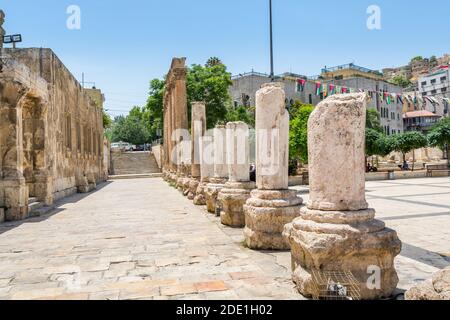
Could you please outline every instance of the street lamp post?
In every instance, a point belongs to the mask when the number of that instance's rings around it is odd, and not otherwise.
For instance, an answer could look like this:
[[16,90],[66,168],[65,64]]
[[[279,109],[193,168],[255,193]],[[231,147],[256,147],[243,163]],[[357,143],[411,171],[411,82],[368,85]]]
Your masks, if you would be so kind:
[[272,12],[272,0],[269,0],[269,4],[270,20],[270,66],[271,70],[270,72],[270,76],[272,83],[274,80],[274,72],[273,53],[273,31]]

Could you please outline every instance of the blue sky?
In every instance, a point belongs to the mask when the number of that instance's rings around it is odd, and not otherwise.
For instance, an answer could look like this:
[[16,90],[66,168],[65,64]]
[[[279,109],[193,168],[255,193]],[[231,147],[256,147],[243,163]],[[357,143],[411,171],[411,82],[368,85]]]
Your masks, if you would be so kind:
[[[8,33],[22,33],[24,41],[22,47],[51,47],[79,80],[85,72],[86,81],[92,81],[106,93],[106,106],[112,115],[124,114],[134,105],[145,104],[150,79],[163,76],[167,72],[172,56],[186,56],[189,64],[203,63],[211,56],[218,56],[228,67],[233,74],[254,70],[269,73],[268,0],[81,0],[1,0],[0,5],[7,15],[4,27]],[[411,1],[407,0],[320,0],[274,0],[274,29],[275,73],[292,72],[309,75],[318,75],[323,66],[332,66],[352,62],[369,68],[378,69],[406,64],[415,55],[429,56],[450,53],[450,25],[449,20],[450,4],[448,0]],[[81,30],[70,30],[66,28],[66,10],[69,5],[78,5],[81,9]],[[367,17],[366,8],[373,3],[381,8],[381,30],[369,30],[366,26]]]

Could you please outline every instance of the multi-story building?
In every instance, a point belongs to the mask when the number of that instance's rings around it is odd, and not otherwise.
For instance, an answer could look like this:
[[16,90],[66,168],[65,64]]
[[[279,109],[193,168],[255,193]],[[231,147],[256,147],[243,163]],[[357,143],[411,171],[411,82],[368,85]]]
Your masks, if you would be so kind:
[[449,116],[449,109],[450,87],[450,72],[448,66],[443,66],[438,68],[433,72],[419,79],[419,91],[423,99],[425,100],[424,109],[429,111],[441,117],[444,116]]
[[[290,73],[285,73],[277,76],[275,81],[282,82],[286,93],[286,102],[287,106],[291,105],[297,100],[307,104],[317,105],[328,94],[330,94],[330,86],[345,88],[347,92],[355,92],[362,91],[370,93],[371,98],[367,107],[375,109],[381,114],[381,124],[387,134],[395,134],[403,132],[403,117],[402,113],[403,105],[396,99],[383,99],[384,93],[399,94],[403,91],[400,87],[389,83],[383,80],[383,76],[380,72],[360,67],[353,64],[349,64],[336,67],[323,69],[321,75],[316,77],[308,77],[301,75]],[[256,93],[260,89],[261,85],[270,81],[269,75],[252,71],[252,72],[232,77],[233,84],[230,88],[230,93],[235,105],[254,106]],[[317,94],[317,85],[319,82],[322,86],[321,94]]]
[[426,110],[422,110],[418,111],[414,111],[406,112],[403,117],[404,119],[404,131],[418,131],[423,133],[427,133],[433,125],[434,126],[439,120],[441,117],[431,112]]

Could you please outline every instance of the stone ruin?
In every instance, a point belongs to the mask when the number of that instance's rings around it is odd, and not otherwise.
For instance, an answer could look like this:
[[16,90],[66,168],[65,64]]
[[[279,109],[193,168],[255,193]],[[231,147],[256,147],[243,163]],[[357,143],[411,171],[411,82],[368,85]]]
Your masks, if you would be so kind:
[[200,182],[201,176],[200,145],[201,139],[204,135],[206,131],[206,108],[205,103],[201,102],[193,102],[192,105],[191,130],[192,141],[191,144],[191,178],[188,182],[188,200],[194,200]]
[[229,174],[229,179],[219,193],[218,200],[221,204],[222,209],[221,214],[221,223],[231,227],[245,227],[245,217],[243,207],[250,196],[250,192],[255,188],[255,183],[250,181],[250,161],[249,126],[243,122],[231,122],[226,125],[227,133],[226,141],[228,170]]
[[226,134],[226,127],[222,125],[219,125],[214,128],[213,140],[214,152],[213,156],[214,160],[214,175],[210,178],[205,190],[205,197],[207,209],[208,213],[216,213],[218,203],[218,195],[224,186],[228,179],[227,153]]
[[[322,271],[351,272],[358,282],[362,299],[374,299],[390,296],[396,287],[398,279],[394,266],[394,257],[400,253],[401,243],[395,231],[386,228],[384,222],[374,219],[375,211],[369,207],[365,199],[365,141],[366,95],[362,94],[333,95],[319,104],[311,115],[308,125],[310,192],[310,199],[306,207],[301,209],[301,216],[286,226],[285,235],[291,246],[293,269],[293,278],[300,293],[310,298],[313,291],[312,271]],[[380,271],[380,285],[373,288],[370,277],[376,270]]]
[[[246,244],[250,249],[269,250],[291,250],[294,281],[300,293],[307,297],[312,296],[314,288],[312,272],[337,272],[350,273],[356,280],[362,299],[374,299],[390,296],[398,283],[398,279],[394,266],[394,259],[401,249],[401,243],[395,231],[386,228],[384,223],[375,219],[375,211],[369,207],[365,199],[365,134],[366,96],[362,94],[334,95],[320,103],[310,117],[308,130],[310,191],[310,201],[302,208],[302,199],[296,191],[288,189],[289,116],[285,106],[285,94],[281,84],[270,83],[262,86],[256,95],[256,185],[249,181],[249,163],[248,126],[241,122],[229,123],[225,126],[217,126],[212,136],[204,134],[204,104],[194,103],[193,119],[200,119],[198,127],[192,125],[193,138],[191,153],[192,164],[189,180],[181,165],[168,164],[166,155],[165,176],[169,181],[174,182],[181,177],[189,182],[178,182],[187,187],[189,197],[197,205],[206,205],[209,213],[216,213],[221,209],[221,223],[233,227],[243,227]],[[170,119],[165,119],[165,131],[168,135],[178,126],[185,126],[179,115],[177,124],[174,128]],[[380,271],[379,286],[370,286],[371,272],[375,272]],[[165,115],[170,115],[175,108],[166,94]],[[165,149],[168,154],[173,154],[172,149],[175,144],[171,142]],[[184,109],[180,102],[177,110]],[[199,165],[194,161],[199,156]],[[166,135],[164,143],[169,143]]]
[[87,192],[95,188],[97,183],[107,179],[104,157],[104,136],[102,106],[97,104],[92,95],[100,91],[83,88],[59,59],[50,49],[36,48],[2,49],[1,59],[2,69],[0,73],[0,208],[4,208],[6,220],[20,220],[29,217],[36,208],[45,205],[49,206],[59,199],[77,192]]
[[188,129],[187,104],[186,81],[186,69],[185,62],[186,58],[173,58],[169,72],[166,79],[166,85],[163,102],[164,106],[164,115],[163,170],[164,178],[171,183],[175,185],[178,181],[178,176],[184,177],[188,171],[180,158],[180,153],[178,147],[184,139],[182,131]]
[[199,146],[200,164],[200,168],[201,176],[200,181],[198,185],[194,199],[194,205],[206,205],[206,197],[205,192],[210,180],[214,175],[214,153],[213,136],[207,135],[201,137]]
[[282,250],[289,249],[289,245],[282,236],[284,226],[300,215],[300,206],[303,202],[302,198],[298,197],[296,191],[288,189],[289,133],[289,115],[285,107],[285,94],[281,84],[275,83],[270,83],[262,86],[256,95],[256,180],[257,189],[251,192],[251,196],[247,201],[244,207],[246,225],[244,230],[245,240],[248,247],[252,249],[261,249]]

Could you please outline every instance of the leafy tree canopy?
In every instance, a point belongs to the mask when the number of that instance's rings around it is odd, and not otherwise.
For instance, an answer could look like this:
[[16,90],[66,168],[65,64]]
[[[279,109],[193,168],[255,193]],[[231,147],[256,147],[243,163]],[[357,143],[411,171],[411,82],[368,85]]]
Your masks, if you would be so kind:
[[194,64],[188,69],[187,78],[187,89],[188,101],[189,107],[193,101],[204,101],[206,104],[207,126],[208,128],[212,128],[220,121],[225,121],[228,108],[231,104],[231,98],[228,89],[232,85],[231,76],[224,64],[220,63],[210,63],[204,66]]
[[367,109],[366,114],[366,128],[375,130],[376,131],[382,133],[383,131],[381,124],[380,117],[380,115],[377,110],[373,109]]
[[289,141],[290,159],[300,159],[304,163],[308,163],[308,121],[310,116],[314,109],[314,106],[306,104],[303,104],[299,101],[295,101],[294,105],[292,106],[290,111],[291,115],[290,126]]
[[405,88],[409,87],[412,83],[405,77],[401,75],[396,75],[398,76],[394,76],[391,80],[392,83],[403,88]]
[[419,132],[412,131],[414,132],[407,132],[402,134],[398,134],[393,136],[393,147],[394,151],[401,152],[403,155],[404,160],[406,160],[406,153],[407,153],[413,150],[425,147],[429,144],[428,143],[426,136]]
[[236,108],[229,108],[227,112],[226,118],[226,122],[232,122],[241,121],[246,123],[250,126],[248,127],[254,128],[255,124],[255,118],[254,113],[251,112],[252,108],[241,106],[240,106]]
[[433,127],[430,131],[428,135],[428,141],[430,146],[437,147],[443,150],[446,150],[448,161],[448,165],[450,166],[449,148],[450,142],[450,118],[444,118]]
[[112,142],[117,142],[121,141],[128,142],[135,145],[139,145],[152,142],[152,137],[148,126],[147,126],[143,116],[145,112],[144,110],[138,107],[134,107],[130,112],[127,117],[121,116],[116,118],[112,129]]

